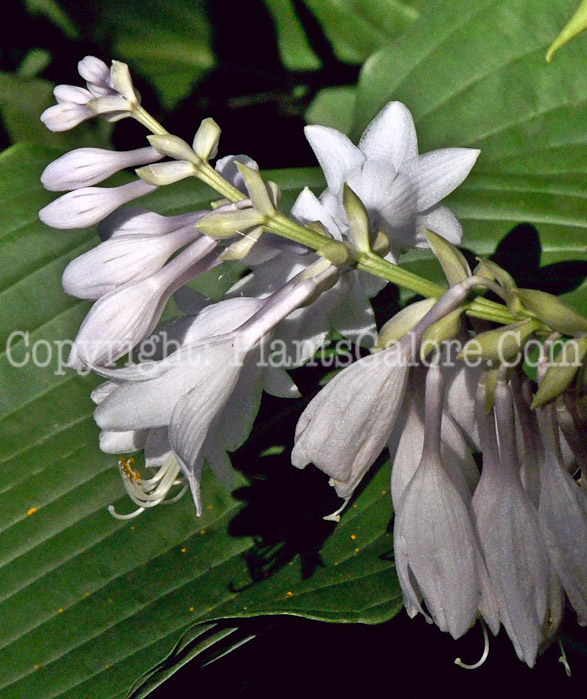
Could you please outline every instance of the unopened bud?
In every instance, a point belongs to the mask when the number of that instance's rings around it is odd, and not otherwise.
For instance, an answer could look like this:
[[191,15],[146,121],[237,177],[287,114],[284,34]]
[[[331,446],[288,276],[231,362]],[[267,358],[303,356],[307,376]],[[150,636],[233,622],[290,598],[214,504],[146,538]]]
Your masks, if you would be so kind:
[[195,135],[193,142],[193,149],[200,159],[207,161],[216,156],[221,132],[219,125],[211,118],[205,118],[201,123]]
[[542,291],[527,289],[518,289],[517,293],[523,305],[552,329],[567,335],[576,336],[587,334],[587,319],[571,306],[557,297]]
[[267,216],[273,216],[276,211],[264,181],[258,170],[253,169],[242,163],[237,161],[236,165],[243,177],[248,192],[253,205],[258,211]]
[[195,175],[197,171],[196,167],[192,163],[180,160],[148,165],[135,170],[136,174],[147,183],[159,186],[169,185],[186,178]]
[[318,255],[324,258],[336,266],[341,266],[347,263],[351,257],[350,253],[344,243],[333,240],[327,242],[316,251]]
[[263,227],[258,227],[243,235],[243,237],[230,244],[223,252],[221,255],[221,259],[225,261],[232,260],[240,260],[246,257],[260,238],[263,231]]
[[420,349],[420,356],[422,360],[425,360],[429,353],[439,346],[445,341],[453,339],[458,335],[461,329],[461,315],[465,309],[462,307],[456,309],[442,318],[431,326],[424,332]]
[[361,253],[365,253],[371,251],[369,236],[370,225],[368,213],[363,203],[357,195],[346,182],[343,191],[343,203],[349,226],[349,238],[354,247]]
[[481,359],[500,362],[500,364],[509,363],[515,359],[520,359],[519,354],[526,341],[540,325],[535,319],[527,319],[518,323],[485,332],[478,335],[466,344],[459,356],[469,362]]
[[379,351],[397,342],[414,328],[419,321],[429,312],[438,300],[434,298],[428,298],[412,304],[401,310],[383,325],[372,351]]
[[548,367],[541,381],[532,405],[532,409],[538,407],[562,394],[571,384],[587,353],[587,337],[573,339],[564,344],[554,360]]
[[429,243],[442,268],[448,283],[451,286],[471,276],[471,270],[463,254],[453,245],[443,237],[429,230],[425,229],[425,233]]
[[113,88],[121,95],[128,100],[129,104],[133,106],[137,105],[139,101],[135,90],[134,89],[129,69],[127,64],[119,61],[113,60],[110,72],[111,80]]
[[182,139],[171,134],[157,134],[148,136],[149,143],[162,154],[177,160],[183,160],[198,165],[200,160],[188,143]]
[[498,282],[504,294],[506,303],[511,313],[515,315],[522,310],[522,305],[517,294],[518,289],[513,278],[508,272],[492,261],[487,259],[482,259],[480,265],[483,270],[482,274],[485,272]]
[[266,217],[254,209],[243,209],[245,210],[223,211],[214,211],[198,221],[197,228],[205,234],[217,239],[229,238],[241,231],[261,225],[266,223]]

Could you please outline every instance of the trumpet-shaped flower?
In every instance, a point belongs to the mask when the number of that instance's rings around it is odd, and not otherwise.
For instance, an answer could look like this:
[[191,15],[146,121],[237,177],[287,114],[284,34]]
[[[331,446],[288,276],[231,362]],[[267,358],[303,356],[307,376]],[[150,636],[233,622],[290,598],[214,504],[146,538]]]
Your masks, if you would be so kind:
[[[466,632],[475,622],[482,602],[482,584],[479,570],[483,565],[469,509],[463,495],[463,488],[456,484],[450,473],[454,466],[446,463],[441,455],[441,424],[443,416],[443,383],[440,368],[435,364],[428,369],[426,380],[426,408],[424,444],[420,463],[399,500],[394,528],[394,545],[397,570],[408,614],[413,617],[418,611],[428,617],[427,611],[439,628],[457,638]],[[426,605],[427,613],[422,606],[422,600]]]
[[343,187],[346,182],[363,202],[370,216],[373,229],[380,229],[388,236],[391,247],[390,255],[396,261],[401,247],[429,247],[423,229],[431,229],[454,244],[462,240],[462,228],[453,212],[439,202],[464,181],[479,155],[479,150],[463,148],[441,149],[418,156],[417,137],[412,117],[406,106],[399,102],[391,102],[377,115],[364,132],[357,147],[346,136],[332,128],[321,126],[307,126],[305,130],[309,142],[324,172],[328,187],[321,197],[322,202],[331,214],[340,221],[345,220],[342,198]]

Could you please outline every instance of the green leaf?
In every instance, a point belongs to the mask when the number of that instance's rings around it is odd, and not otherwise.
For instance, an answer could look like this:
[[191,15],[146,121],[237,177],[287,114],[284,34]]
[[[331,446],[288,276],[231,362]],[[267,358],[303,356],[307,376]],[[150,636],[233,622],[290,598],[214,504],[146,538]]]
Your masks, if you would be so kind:
[[[311,13],[329,42],[333,52],[340,61],[357,64],[362,63],[369,55],[386,44],[390,38],[397,36],[419,16],[414,0],[379,0],[375,2],[368,0],[304,0],[306,11]],[[279,47],[283,63],[289,70],[314,70],[320,67],[321,61],[313,50],[308,35],[308,18],[298,11],[293,0],[263,0],[275,21]]]
[[587,28],[587,0],[582,0],[581,4],[550,47],[549,48],[545,59],[550,62],[555,52]]
[[[59,278],[67,262],[98,241],[94,231],[54,231],[39,223],[36,212],[55,195],[43,191],[37,179],[55,151],[18,145],[0,155],[0,244],[2,259],[0,341],[5,349],[0,356],[0,473],[0,570],[2,575],[0,657],[0,689],[3,699],[59,697],[103,699],[121,696],[136,679],[173,651],[181,637],[186,644],[202,631],[198,623],[262,615],[293,614],[322,620],[373,623],[392,617],[400,608],[401,598],[390,555],[389,468],[380,469],[336,527],[320,519],[332,509],[332,491],[317,471],[298,472],[281,455],[258,456],[276,443],[276,425],[284,424],[279,414],[263,425],[241,460],[245,465],[269,458],[279,474],[297,484],[298,491],[292,507],[291,493],[257,480],[232,495],[209,474],[204,478],[204,516],[198,521],[189,496],[172,506],[156,508],[131,521],[116,521],[105,509],[112,502],[121,513],[134,509],[125,495],[114,457],[100,453],[89,393],[97,381],[64,369],[59,360],[60,341],[73,337],[89,305],[64,295]],[[169,215],[208,204],[211,192],[195,181],[157,190],[144,204]],[[271,173],[289,202],[304,182],[319,187],[322,176],[315,171]],[[280,518],[280,528],[272,526],[268,504],[285,497],[287,517],[280,506],[272,516]],[[210,629],[210,644],[223,651],[224,627]],[[310,478],[312,502],[300,496],[299,487]],[[269,488],[268,500],[259,506],[256,494]],[[268,521],[259,535],[250,522]],[[176,656],[160,672],[173,672]],[[33,352],[45,367],[36,367],[30,358]],[[289,413],[294,403],[281,401]],[[316,486],[324,493],[316,501]]]
[[112,129],[111,125],[101,120],[97,120],[81,125],[73,131],[53,133],[46,128],[39,118],[43,110],[55,104],[53,93],[54,84],[39,78],[22,76],[16,73],[0,72],[0,113],[4,126],[13,142],[24,141],[59,147],[106,146],[109,142],[109,134]]
[[134,70],[154,86],[165,109],[175,108],[192,90],[194,85],[202,79],[215,65],[215,59],[211,44],[212,40],[212,31],[207,14],[205,0],[175,0],[169,3],[158,0],[102,0],[97,6],[98,20],[95,24],[95,39],[107,38],[117,59],[129,62]]

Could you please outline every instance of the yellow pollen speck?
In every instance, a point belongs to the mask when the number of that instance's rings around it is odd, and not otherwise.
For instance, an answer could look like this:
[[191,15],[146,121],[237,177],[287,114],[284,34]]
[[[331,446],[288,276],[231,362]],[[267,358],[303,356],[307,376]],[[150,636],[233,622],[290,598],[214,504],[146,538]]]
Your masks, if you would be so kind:
[[387,493],[387,491],[386,490],[382,490],[381,493],[382,495],[386,495]]
[[293,596],[293,592],[289,591],[285,594],[289,597]]
[[36,507],[31,507],[27,512],[27,516],[30,516],[38,511],[38,508]]
[[39,669],[39,665],[35,664],[34,667],[35,670]]
[[64,609],[63,611],[63,608],[59,608],[58,611],[58,613],[63,613]]
[[351,534],[350,537],[352,540],[356,540],[357,536],[356,534]]
[[353,507],[353,509],[358,509],[358,505],[356,504],[354,504]]
[[181,548],[181,552],[184,553],[188,552],[187,551],[187,546],[186,548],[185,546]]
[[109,603],[113,603],[113,599],[109,598],[108,601]]
[[189,609],[190,612],[193,612],[195,609],[192,605]]
[[133,465],[135,460],[134,457],[131,457],[127,460],[121,457],[119,460],[119,466],[124,476],[133,482],[137,481],[142,477],[139,471],[134,469],[132,465]]
[[204,535],[206,532],[205,528],[204,530],[203,528],[200,532],[201,535]]
[[86,598],[90,596],[90,593],[88,592],[86,592],[85,595]]
[[133,524],[130,528],[131,530],[135,530],[136,528]]
[[355,553],[358,553],[360,550],[360,548],[356,548],[355,551]]

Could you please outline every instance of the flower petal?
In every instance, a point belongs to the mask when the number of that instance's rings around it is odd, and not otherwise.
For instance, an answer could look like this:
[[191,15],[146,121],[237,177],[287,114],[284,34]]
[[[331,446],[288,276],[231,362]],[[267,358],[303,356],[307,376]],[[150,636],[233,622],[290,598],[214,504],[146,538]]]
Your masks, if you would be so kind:
[[318,161],[324,172],[328,187],[333,193],[338,194],[341,190],[349,172],[358,167],[365,161],[365,157],[361,152],[344,134],[330,127],[312,125],[305,127],[304,131],[307,139],[315,154]]
[[389,160],[396,172],[404,161],[417,156],[418,152],[417,136],[412,116],[409,110],[403,103],[395,101],[385,106],[367,127],[363,134],[359,143],[359,148],[369,160]]

